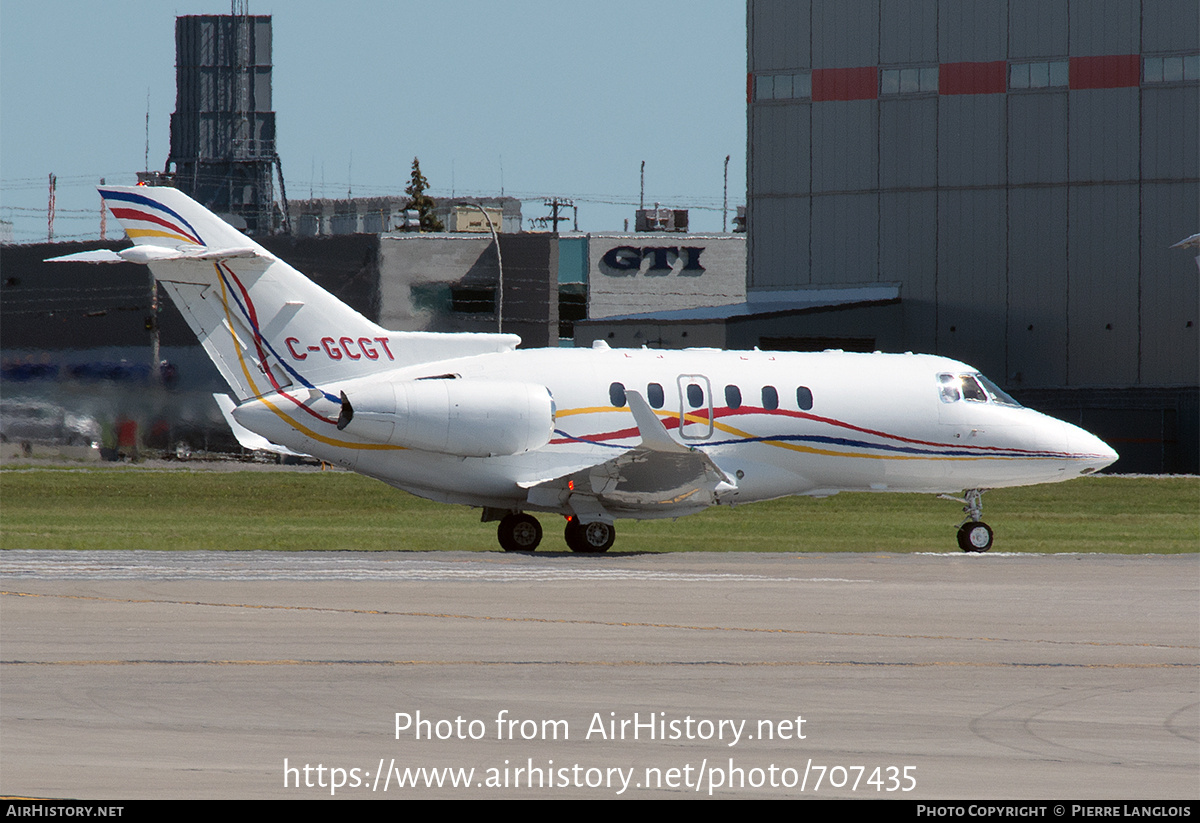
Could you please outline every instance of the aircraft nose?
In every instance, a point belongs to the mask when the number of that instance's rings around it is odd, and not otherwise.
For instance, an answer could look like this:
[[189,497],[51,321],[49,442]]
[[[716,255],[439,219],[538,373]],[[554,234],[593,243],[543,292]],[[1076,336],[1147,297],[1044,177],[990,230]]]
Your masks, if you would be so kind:
[[1080,474],[1089,474],[1100,470],[1114,463],[1119,457],[1118,453],[1098,437],[1078,427],[1064,423],[1069,451],[1081,465]]

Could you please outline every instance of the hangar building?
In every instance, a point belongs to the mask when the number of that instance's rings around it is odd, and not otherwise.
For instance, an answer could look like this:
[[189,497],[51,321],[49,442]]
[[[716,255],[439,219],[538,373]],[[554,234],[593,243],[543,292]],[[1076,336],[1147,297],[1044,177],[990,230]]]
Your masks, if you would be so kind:
[[1082,425],[1110,441],[1123,456],[1117,471],[1198,471],[1199,294],[1195,251],[1170,247],[1200,228],[1200,20],[1194,0],[748,0],[748,302],[719,311],[627,316],[594,336],[678,339],[686,328],[692,341],[735,347],[925,351],[954,357],[978,367],[1027,404]]
[[[1113,441],[1118,450],[1148,469],[1197,471],[1197,399],[1200,296],[1194,253],[1170,247],[1200,229],[1200,20],[1194,0],[752,0],[748,4],[748,294],[865,282],[901,284],[899,304],[877,335],[900,348],[941,353],[972,363],[1032,405],[1072,418]],[[862,337],[864,331],[850,319],[847,336]]]

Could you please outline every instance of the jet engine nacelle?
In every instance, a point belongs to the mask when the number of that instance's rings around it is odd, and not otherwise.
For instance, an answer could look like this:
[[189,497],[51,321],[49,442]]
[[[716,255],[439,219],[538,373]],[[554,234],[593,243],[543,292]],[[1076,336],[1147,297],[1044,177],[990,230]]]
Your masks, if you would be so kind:
[[469,379],[438,378],[387,382],[364,379],[341,385],[341,410],[338,429],[368,441],[426,451],[469,457],[484,457],[520,454],[540,448],[549,442],[554,432],[555,409],[553,400],[546,386],[519,382]]

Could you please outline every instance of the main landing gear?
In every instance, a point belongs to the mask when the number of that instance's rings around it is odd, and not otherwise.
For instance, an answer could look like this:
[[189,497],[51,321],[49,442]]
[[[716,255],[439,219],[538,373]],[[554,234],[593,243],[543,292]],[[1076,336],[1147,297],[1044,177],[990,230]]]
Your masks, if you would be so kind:
[[[497,530],[499,543],[506,552],[531,552],[537,549],[543,535],[542,527],[537,519],[526,513],[508,513],[501,518]],[[615,540],[615,529],[613,525],[601,522],[582,524],[574,516],[568,520],[565,531],[565,539],[568,546],[575,553],[604,553],[613,545]]]
[[498,539],[501,546],[506,552],[532,552],[537,548],[542,538],[542,527],[537,519],[527,514],[521,513],[511,513],[504,516],[500,521],[498,528]]
[[980,553],[988,551],[993,545],[993,532],[990,526],[982,521],[982,490],[974,489],[965,491],[965,498],[956,498],[943,494],[942,498],[964,503],[963,510],[967,517],[958,528],[957,539],[960,549],[965,552]]
[[582,553],[604,553],[615,543],[615,529],[613,525],[601,522],[582,524],[574,516],[568,520],[565,530],[565,539],[568,546],[573,552]]

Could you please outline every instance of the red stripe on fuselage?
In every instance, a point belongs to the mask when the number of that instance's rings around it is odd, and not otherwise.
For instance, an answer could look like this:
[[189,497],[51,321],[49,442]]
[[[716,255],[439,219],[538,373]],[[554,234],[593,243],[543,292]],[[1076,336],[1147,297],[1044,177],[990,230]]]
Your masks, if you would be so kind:
[[[1041,453],[1034,450],[1001,447],[951,444],[920,440],[887,433],[800,411],[793,411],[781,409],[769,410],[759,407],[742,406],[737,409],[719,408],[714,410],[714,419],[750,414],[758,414],[789,417],[813,421],[893,441],[920,446],[945,448],[951,447],[983,452],[997,452],[1031,454]],[[597,443],[634,437],[638,434],[638,429],[634,427],[593,435],[583,435],[569,439],[561,439],[550,441],[556,444],[582,440]],[[707,420],[707,408],[685,412],[698,420],[687,422],[697,424]],[[679,428],[679,417],[675,415],[668,418],[660,418],[665,428]]]

